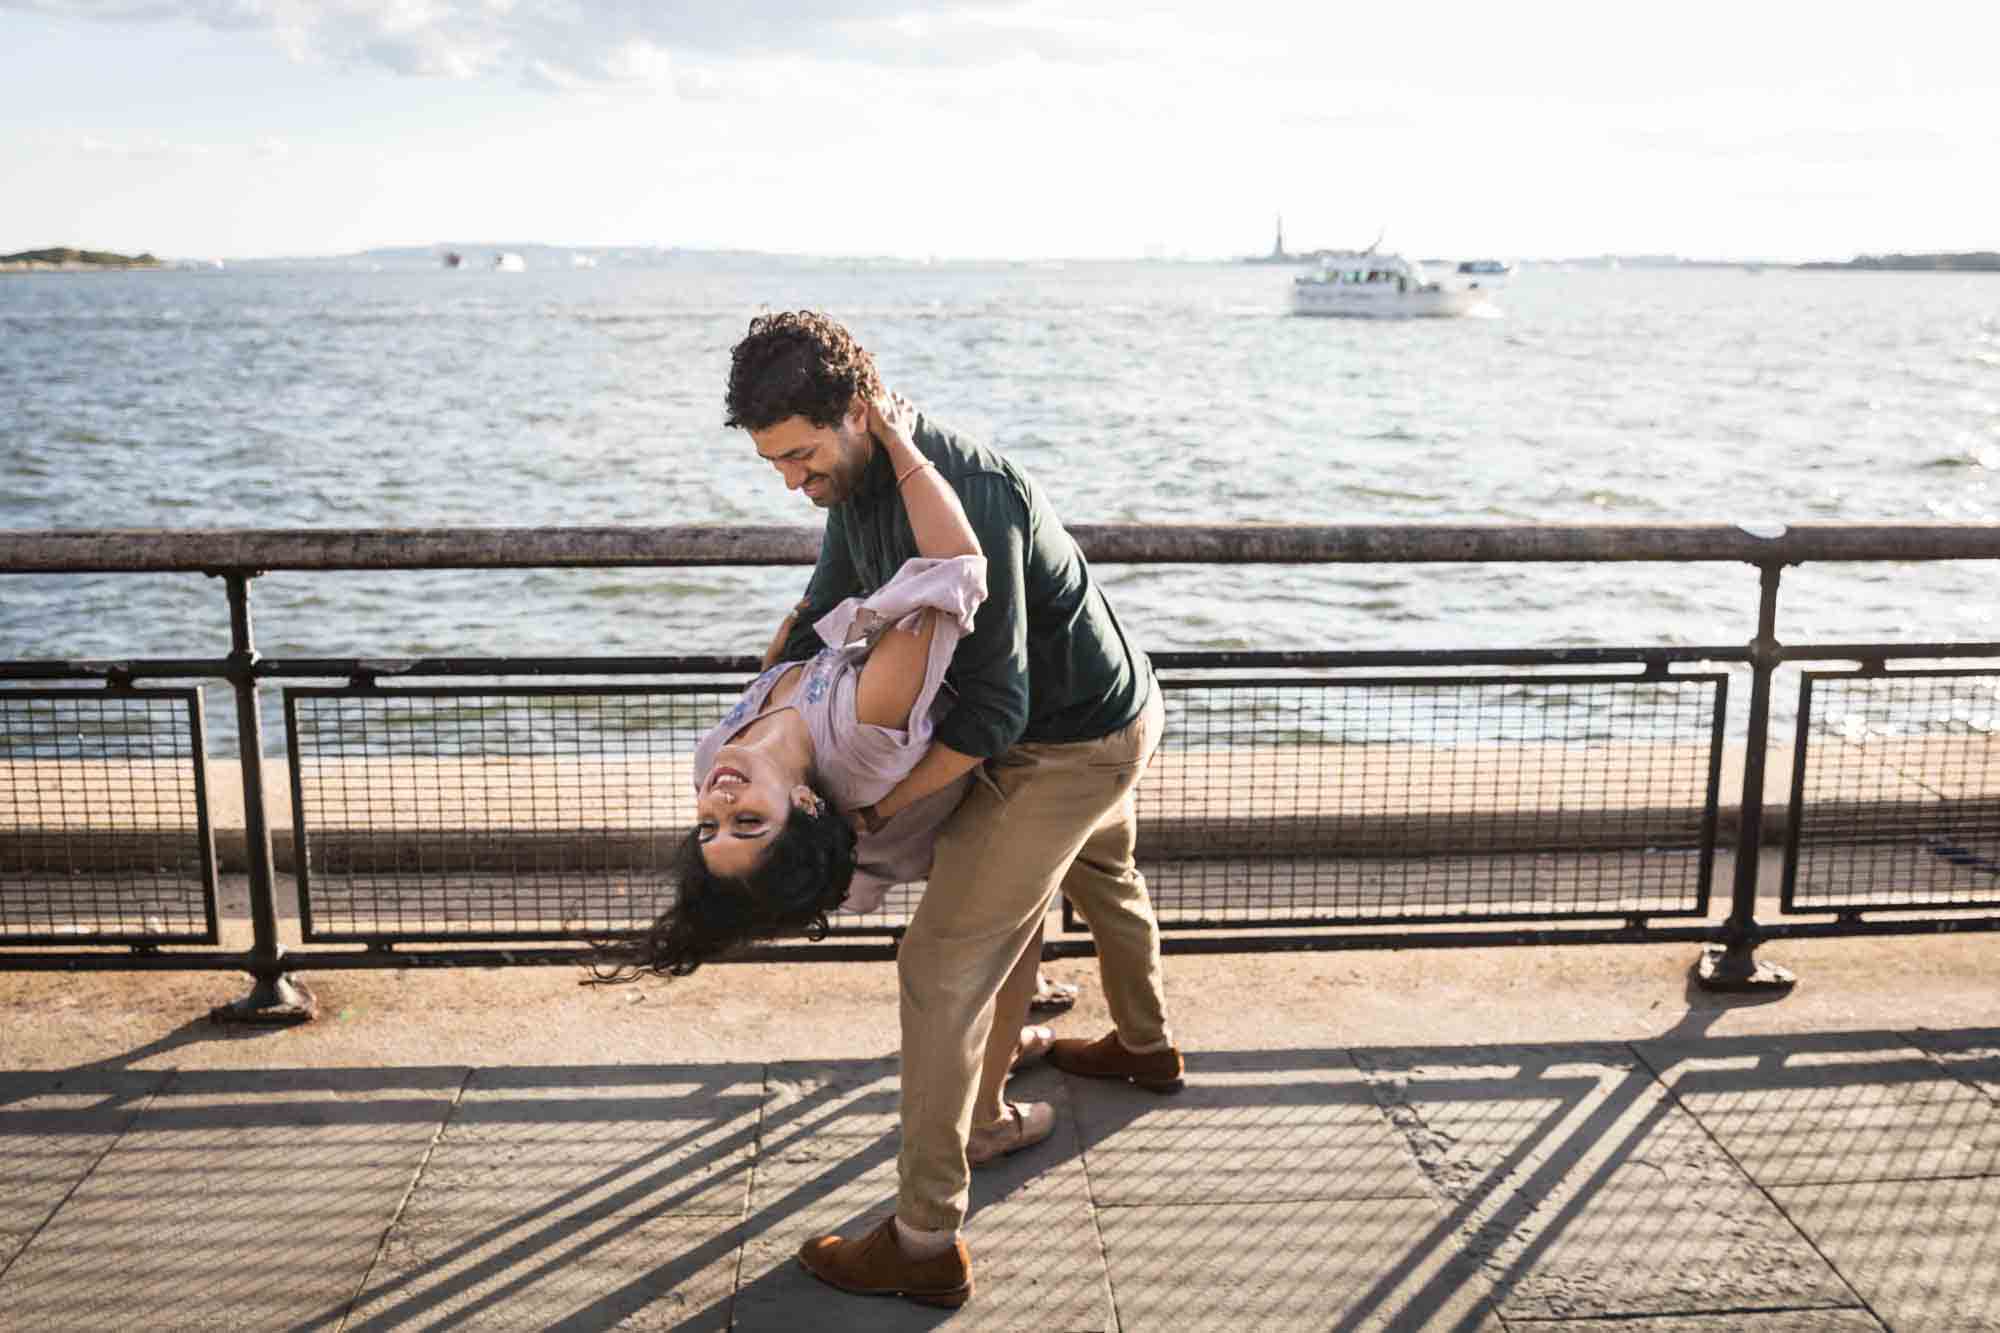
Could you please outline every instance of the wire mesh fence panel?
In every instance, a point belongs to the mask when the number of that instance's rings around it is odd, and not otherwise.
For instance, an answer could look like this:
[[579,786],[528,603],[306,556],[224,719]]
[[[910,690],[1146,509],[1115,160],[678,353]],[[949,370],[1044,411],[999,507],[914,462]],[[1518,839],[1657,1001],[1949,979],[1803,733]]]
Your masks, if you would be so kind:
[[2000,670],[1950,670],[1865,674],[1808,672],[1802,677],[1799,730],[1782,897],[1782,910],[1974,908],[2000,906]]
[[[303,939],[319,942],[601,938],[642,929],[672,901],[671,863],[695,819],[691,763],[696,742],[737,702],[739,690],[722,684],[286,689],[285,725],[294,781],[294,808]],[[891,888],[875,912],[830,914],[834,935],[881,935],[906,924],[923,889],[922,883]]]
[[641,928],[669,903],[672,852],[694,823],[690,760],[696,739],[723,716],[737,692],[722,686],[591,686],[286,689],[286,730],[292,765],[304,937],[310,940],[434,940],[597,937]]
[[1512,676],[1167,681],[1167,739],[1138,791],[1141,861],[1163,926],[1322,925],[1705,913],[1712,862],[1726,676],[1635,677]]
[[0,944],[210,942],[217,940],[213,846],[206,807],[199,690],[0,689]]

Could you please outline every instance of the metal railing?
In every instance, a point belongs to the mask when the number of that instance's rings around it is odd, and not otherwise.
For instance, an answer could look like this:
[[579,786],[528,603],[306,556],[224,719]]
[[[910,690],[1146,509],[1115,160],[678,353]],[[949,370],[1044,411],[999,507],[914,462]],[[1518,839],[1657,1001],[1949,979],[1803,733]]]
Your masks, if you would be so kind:
[[[1095,564],[1203,564],[1738,562],[1758,569],[1758,631],[1749,644],[1687,647],[1155,654],[1168,706],[1167,741],[1140,791],[1141,854],[1170,952],[1662,941],[1703,943],[1703,979],[1720,986],[1784,982],[1754,955],[1771,938],[1996,929],[2000,896],[2000,664],[1943,670],[1895,664],[2000,657],[1995,643],[1780,645],[1775,634],[1781,570],[1804,562],[2000,559],[2000,527],[1822,524],[1760,533],[1711,525],[1088,526],[1072,529]],[[693,814],[686,758],[755,666],[747,657],[263,659],[252,638],[250,585],[266,571],[810,565],[819,539],[808,529],[683,527],[650,529],[0,533],[0,574],[206,573],[222,579],[230,611],[230,653],[210,659],[0,662],[0,969],[241,969],[257,980],[237,1016],[292,1016],[310,1004],[289,973],[337,968],[581,961],[588,941],[634,931],[662,906],[669,852]],[[226,681],[235,697],[242,829],[215,826],[217,761],[206,752],[199,681]],[[772,944],[754,957],[891,957],[918,887],[815,944]],[[1791,661],[1846,665],[1801,676],[1789,804],[1765,809],[1774,672]],[[222,948],[217,875],[235,865],[248,876],[249,950]],[[1770,841],[1784,848],[1777,921],[1758,920],[1758,849]],[[282,689],[286,777],[268,772],[261,695]],[[1731,669],[1750,678],[1740,753],[1730,749]],[[1711,915],[1715,854],[1735,851],[1726,919]],[[297,898],[297,941],[281,939],[279,880],[288,872]],[[1088,954],[1087,932],[1067,912],[1052,955]]]

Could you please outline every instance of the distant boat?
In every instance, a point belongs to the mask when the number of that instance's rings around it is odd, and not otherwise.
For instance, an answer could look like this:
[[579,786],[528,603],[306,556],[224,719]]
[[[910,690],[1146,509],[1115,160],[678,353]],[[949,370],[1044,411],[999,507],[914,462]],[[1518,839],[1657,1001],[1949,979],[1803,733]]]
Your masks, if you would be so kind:
[[598,266],[598,261],[595,256],[579,253],[572,253],[570,257],[573,268],[583,269],[594,268]]
[[1316,272],[1293,279],[1291,312],[1298,315],[1391,318],[1463,316],[1485,304],[1492,293],[1476,284],[1465,287],[1447,287],[1430,279],[1420,263],[1392,253],[1377,253],[1372,247],[1367,251],[1338,253],[1324,256]]
[[458,269],[463,264],[463,256],[455,251],[446,251],[442,257],[443,268],[452,269]]
[[1504,281],[1512,277],[1516,271],[1516,262],[1493,259],[1477,259],[1460,262],[1456,268],[1458,274],[1484,282]]
[[527,267],[523,256],[515,252],[503,252],[496,256],[493,266],[495,270],[503,272],[525,272]]

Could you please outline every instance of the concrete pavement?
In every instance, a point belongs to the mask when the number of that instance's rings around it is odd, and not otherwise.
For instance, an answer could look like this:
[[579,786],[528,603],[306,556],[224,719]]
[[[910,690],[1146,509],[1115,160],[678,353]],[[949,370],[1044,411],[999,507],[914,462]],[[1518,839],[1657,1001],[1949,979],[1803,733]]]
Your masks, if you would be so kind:
[[[560,968],[316,975],[325,1018],[307,1028],[261,1032],[211,1026],[200,1014],[244,985],[219,974],[0,977],[0,1329],[1001,1329],[1086,1330],[1305,1329],[1968,1330],[2000,1328],[2000,1027],[1992,936],[1793,942],[1763,951],[1801,976],[1792,995],[1760,1003],[1692,989],[1685,945],[1169,958],[1167,978],[1190,1068],[1188,1090],[1169,1098],[1035,1070],[1018,1077],[1018,1095],[1057,1104],[1055,1140],[974,1176],[976,1297],[956,1314],[843,1295],[814,1283],[791,1256],[809,1233],[864,1227],[893,1200],[896,1101],[894,972],[887,963],[718,966],[677,982],[599,990]],[[1093,1036],[1105,1027],[1088,961],[1053,966],[1087,994],[1059,1030]]]

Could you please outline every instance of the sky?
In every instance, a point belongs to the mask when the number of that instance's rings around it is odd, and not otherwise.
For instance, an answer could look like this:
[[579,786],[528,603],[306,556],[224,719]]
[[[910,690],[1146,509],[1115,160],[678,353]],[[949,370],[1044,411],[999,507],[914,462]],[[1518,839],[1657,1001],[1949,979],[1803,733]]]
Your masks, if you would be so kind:
[[63,245],[184,258],[336,255],[379,246],[498,241],[924,258],[1220,258],[1268,251],[1280,214],[1289,249],[1385,244],[1412,254],[1524,258],[1667,253],[1705,259],[1843,259],[1866,252],[2000,249],[2000,5],[1684,0],[1671,4],[1329,3],[865,0],[0,0],[0,252]]

